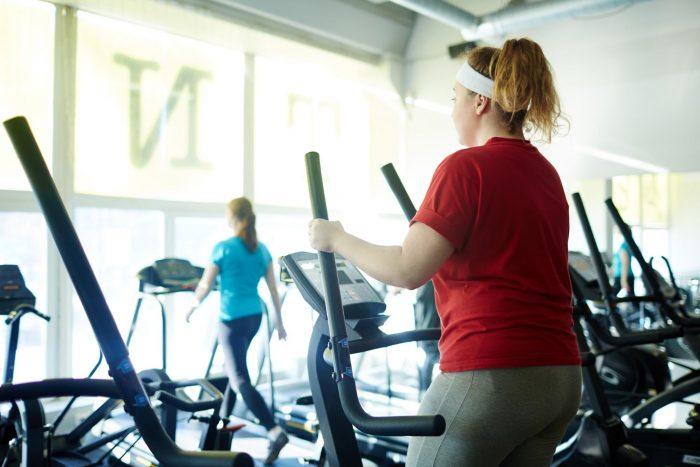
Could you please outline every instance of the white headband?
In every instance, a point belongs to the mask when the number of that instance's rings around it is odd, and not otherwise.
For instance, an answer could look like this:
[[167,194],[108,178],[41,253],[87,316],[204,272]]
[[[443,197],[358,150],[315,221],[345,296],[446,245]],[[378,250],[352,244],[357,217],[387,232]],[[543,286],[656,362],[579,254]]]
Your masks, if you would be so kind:
[[456,79],[461,85],[470,90],[489,98],[492,98],[492,89],[494,84],[493,80],[481,74],[472,68],[468,63],[464,63],[456,74]]

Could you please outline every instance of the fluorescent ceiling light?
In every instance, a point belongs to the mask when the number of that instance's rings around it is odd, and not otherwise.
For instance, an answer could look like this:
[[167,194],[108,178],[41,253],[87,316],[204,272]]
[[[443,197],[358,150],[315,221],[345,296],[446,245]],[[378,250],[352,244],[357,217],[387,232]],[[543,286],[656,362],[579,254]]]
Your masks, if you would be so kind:
[[593,147],[576,145],[573,149],[578,153],[584,155],[593,157],[640,170],[645,172],[658,173],[666,173],[670,171],[668,168],[663,167],[641,160],[631,157],[613,153],[605,150]]

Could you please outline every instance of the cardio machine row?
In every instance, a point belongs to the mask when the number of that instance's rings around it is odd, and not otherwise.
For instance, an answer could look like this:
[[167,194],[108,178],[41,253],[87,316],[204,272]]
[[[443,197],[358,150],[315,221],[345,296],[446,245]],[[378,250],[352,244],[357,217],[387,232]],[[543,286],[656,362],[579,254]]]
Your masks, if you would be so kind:
[[[122,400],[126,411],[133,419],[134,425],[158,462],[165,465],[219,466],[228,465],[252,465],[252,459],[245,453],[217,451],[199,452],[185,451],[178,447],[165,430],[152,405],[146,387],[131,363],[127,349],[122,339],[72,224],[68,216],[25,118],[19,117],[5,122],[5,126],[26,172],[75,288],[82,303],[108,366],[113,380],[70,380],[62,379],[1,386],[0,401],[11,401],[18,405],[48,397],[73,396],[99,396]],[[343,350],[337,349],[334,366],[345,370],[344,378],[337,378],[336,396],[340,402],[334,407],[347,415],[346,429],[352,423],[366,433],[380,435],[439,435],[444,429],[444,419],[440,416],[373,417],[364,412],[359,404],[355,387],[346,367],[339,366]],[[327,311],[332,328],[343,335],[344,321],[341,303],[337,300]],[[159,390],[155,394],[183,411],[189,402],[168,395],[166,391]],[[26,442],[21,450],[23,465],[42,465],[27,463]],[[158,389],[178,387],[179,382],[157,385]],[[39,456],[53,455],[52,451],[40,450]],[[87,444],[76,449],[86,451],[91,446]],[[213,391],[214,399],[220,401],[220,395]],[[334,466],[332,455],[327,462]],[[40,435],[46,442],[45,433]],[[42,459],[41,464],[49,460]]]
[[[344,268],[345,276],[352,277],[356,269],[346,261],[338,265],[333,257],[320,256],[320,261],[300,254],[287,255],[283,260],[305,298],[314,309],[320,313],[310,347],[314,349],[310,354],[310,377],[317,410],[326,411],[326,415],[319,414],[325,442],[325,461],[332,465],[340,465],[339,460],[359,459],[361,455],[353,449],[354,425],[366,433],[382,435],[438,435],[444,427],[444,421],[439,416],[419,418],[411,417],[403,419],[394,417],[376,418],[366,414],[358,402],[349,357],[351,353],[422,339],[436,339],[436,330],[404,333],[397,335],[385,335],[379,330],[382,320],[380,298],[354,293],[353,297],[362,297],[357,304],[374,303],[369,310],[362,307],[352,307],[353,303],[343,303],[343,299],[347,298],[337,280],[339,267]],[[590,286],[590,280],[584,283],[573,281],[576,300],[577,322],[594,331],[599,339],[608,341],[611,346],[617,348],[651,342],[660,342],[671,337],[693,336],[698,321],[654,286],[654,275],[642,268],[651,285],[653,293],[647,297],[640,297],[656,303],[664,320],[662,328],[652,330],[619,332],[615,335],[593,318],[587,304],[588,300],[581,291],[582,285]],[[595,418],[598,425],[596,429],[606,433],[608,452],[600,455],[611,465],[644,465],[645,461],[655,460],[654,455],[661,447],[654,443],[645,444],[644,440],[649,440],[649,433],[641,434],[635,439],[636,431],[627,430],[613,419],[619,415],[614,414],[607,403],[605,393],[598,390],[603,386],[592,362],[597,356],[595,350],[583,356],[587,396],[593,411],[598,417],[586,417],[588,424]],[[148,414],[150,405],[137,395],[147,396],[130,378],[118,385],[101,387],[102,394],[119,395],[129,400],[136,424],[153,419]],[[322,202],[322,188],[317,155],[311,154],[306,156],[309,167],[311,192],[316,195],[315,215],[324,218],[325,207]],[[683,446],[693,445],[684,441],[696,441],[695,434],[692,429],[672,438],[680,440],[670,449],[663,449],[667,454],[680,455],[682,459],[696,454]],[[603,279],[597,264],[596,253],[592,254],[601,294],[615,325],[615,299],[610,295],[605,296],[606,285],[609,281]],[[641,423],[649,418],[652,409],[657,410],[661,407],[659,399],[655,399],[650,407],[631,412]],[[685,383],[698,384],[692,378],[679,383],[682,389],[675,388],[674,398],[681,394],[693,395],[697,391],[697,387]],[[67,392],[66,389],[49,388],[51,381],[45,383],[43,391],[34,386],[32,397],[38,397],[45,393]],[[21,401],[21,391],[27,389],[17,385],[3,393],[3,397]],[[95,290],[81,284],[79,290],[83,290],[88,307]],[[80,279],[83,272],[89,277],[89,265],[80,263],[79,259],[69,267],[87,265],[88,272],[78,270],[74,277]],[[132,367],[116,371],[117,380],[124,375],[131,377]],[[98,338],[110,338],[109,333],[94,325]],[[60,209],[57,217],[55,211],[47,215],[47,220],[54,222],[60,219]],[[588,339],[582,339],[585,334],[582,329],[578,337],[583,350]],[[159,446],[154,440],[161,436],[149,434],[147,443]],[[77,384],[83,389],[90,388],[93,393],[98,391],[94,386]],[[212,464],[203,463],[200,465],[215,465],[214,456],[205,456]],[[177,456],[190,457],[174,448]],[[115,370],[120,368],[112,357],[112,364]],[[122,391],[128,391],[132,399],[126,398]],[[71,258],[70,249],[61,253]],[[173,449],[172,444],[164,443],[166,449]],[[311,261],[311,266],[303,267],[305,261]],[[66,234],[55,226],[51,229]],[[689,392],[688,386],[696,388],[693,392]],[[152,426],[145,425],[147,434]],[[667,442],[669,433],[662,434]],[[244,455],[239,455],[237,459],[246,459]],[[663,400],[671,400],[665,394]],[[11,390],[20,391],[12,395]],[[232,455],[223,456],[230,460]],[[76,238],[73,244],[79,246]],[[630,232],[622,229],[623,234]],[[347,447],[351,452],[343,451]]]

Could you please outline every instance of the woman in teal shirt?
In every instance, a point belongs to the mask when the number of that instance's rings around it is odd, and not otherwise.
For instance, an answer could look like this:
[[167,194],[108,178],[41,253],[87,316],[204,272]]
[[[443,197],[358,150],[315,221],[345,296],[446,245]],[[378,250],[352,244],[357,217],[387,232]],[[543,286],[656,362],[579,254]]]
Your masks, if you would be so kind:
[[628,296],[634,295],[634,285],[635,279],[632,269],[631,260],[632,256],[630,247],[624,239],[619,248],[615,253],[613,257],[613,275],[614,279],[613,288],[613,292],[616,296],[623,288]]
[[247,351],[260,326],[265,305],[258,293],[259,280],[264,277],[271,294],[275,313],[274,323],[280,339],[286,339],[286,334],[280,312],[281,307],[275,279],[271,255],[265,245],[257,240],[255,222],[256,218],[250,200],[242,197],[228,202],[226,215],[229,226],[233,229],[234,236],[220,242],[214,248],[210,264],[206,269],[195,292],[195,302],[187,315],[188,321],[210,291],[217,276],[220,276],[221,307],[219,317],[219,344],[224,352],[225,368],[231,387],[239,393],[250,410],[267,430],[270,443],[266,464],[274,462],[289,439],[283,429],[275,423],[274,418],[263,398],[251,383],[247,367]]

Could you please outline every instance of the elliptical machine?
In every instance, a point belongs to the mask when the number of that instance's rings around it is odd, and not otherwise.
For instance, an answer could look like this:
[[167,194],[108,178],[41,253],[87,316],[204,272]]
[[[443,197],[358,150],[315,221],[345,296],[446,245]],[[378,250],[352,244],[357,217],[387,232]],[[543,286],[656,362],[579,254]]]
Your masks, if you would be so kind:
[[[80,299],[110,370],[111,380],[72,379],[50,379],[37,382],[0,386],[0,401],[15,401],[19,404],[30,402],[38,403],[38,399],[49,397],[84,396],[118,398],[123,400],[127,411],[133,419],[134,425],[154,456],[161,464],[176,467],[253,467],[253,460],[249,455],[242,453],[214,451],[204,452],[187,451],[180,449],[166,433],[150,403],[149,395],[131,363],[127,350],[92,269],[27,122],[24,117],[15,117],[4,124],[37,198],[56,244]],[[29,451],[27,439],[23,439],[22,466],[41,466],[53,461],[50,449],[45,449],[42,432],[38,432],[34,445],[39,447]],[[162,398],[180,407],[187,407],[183,402],[162,392]]]
[[[623,415],[650,397],[671,387],[671,376],[668,365],[669,361],[663,348],[653,344],[619,347],[609,344],[595,332],[589,332],[587,336],[591,346],[600,356],[595,364],[613,412]],[[578,286],[582,299],[603,305],[602,294],[590,257],[578,252],[569,252],[569,267],[572,280]],[[597,313],[591,312],[590,319],[598,322],[600,328],[612,328],[612,319],[608,313],[602,311]]]
[[[441,415],[427,416],[371,416],[363,409],[358,398],[350,355],[401,343],[438,338],[439,329],[406,332],[389,335],[383,333],[378,327],[386,320],[383,301],[354,266],[331,253],[309,253],[302,252],[284,256],[282,260],[304,298],[319,315],[314,327],[309,345],[308,366],[311,390],[324,442],[321,465],[360,467],[362,462],[354,426],[364,433],[377,436],[438,436],[445,431],[445,420]],[[319,154],[313,152],[306,154],[306,167],[313,214],[317,218],[328,218],[320,166]]]
[[[415,329],[440,328],[440,320],[435,302],[435,294],[433,282],[429,281],[417,290],[414,308]],[[397,172],[392,163],[388,163],[380,168],[390,189],[396,198],[408,222],[416,215],[416,209],[407,192]],[[436,341],[425,341],[418,344],[425,356],[425,361],[418,367],[419,379],[419,392],[424,393],[431,384],[434,367],[439,361],[441,355]]]
[[[582,315],[588,308],[575,282],[574,285],[574,329],[578,337],[582,360],[584,388],[590,403],[590,408],[580,409],[577,415],[567,428],[565,435],[556,449],[551,466],[570,466],[574,467],[591,465],[586,460],[593,459],[596,465],[603,465],[613,467],[648,467],[648,459],[640,450],[629,444],[624,424],[614,413],[610,406],[600,377],[596,368],[596,355],[590,352],[580,320]],[[392,164],[387,164],[381,169],[390,187],[406,216],[411,219],[415,212],[415,208]],[[570,274],[574,273],[570,265],[569,270]]]
[[[591,333],[610,347],[610,349],[594,349],[595,355],[601,355],[622,347],[649,344],[660,344],[667,340],[682,337],[692,343],[697,335],[698,320],[672,305],[664,296],[656,279],[633,239],[629,227],[624,223],[611,200],[605,202],[651,285],[653,294],[618,298],[612,293],[610,282],[580,195],[575,193],[573,199],[591,255],[589,267],[593,267],[599,289],[598,296],[602,296],[608,317],[613,326],[614,332],[595,318],[587,305],[583,289],[592,285],[590,280],[580,280],[585,274],[571,274],[580,316],[585,322],[588,330],[576,330],[581,344],[586,344]],[[663,429],[653,428],[650,422],[656,411],[673,403],[693,403],[686,399],[700,393],[700,378],[692,373],[672,382],[671,387],[656,395],[650,394],[638,405],[627,412],[624,417],[628,442],[644,452],[652,465],[679,465],[691,463],[700,458],[700,425],[697,419],[697,406],[693,407],[688,418],[689,428]],[[652,302],[657,304],[663,320],[658,328],[639,330],[627,329],[616,305],[622,302]]]

